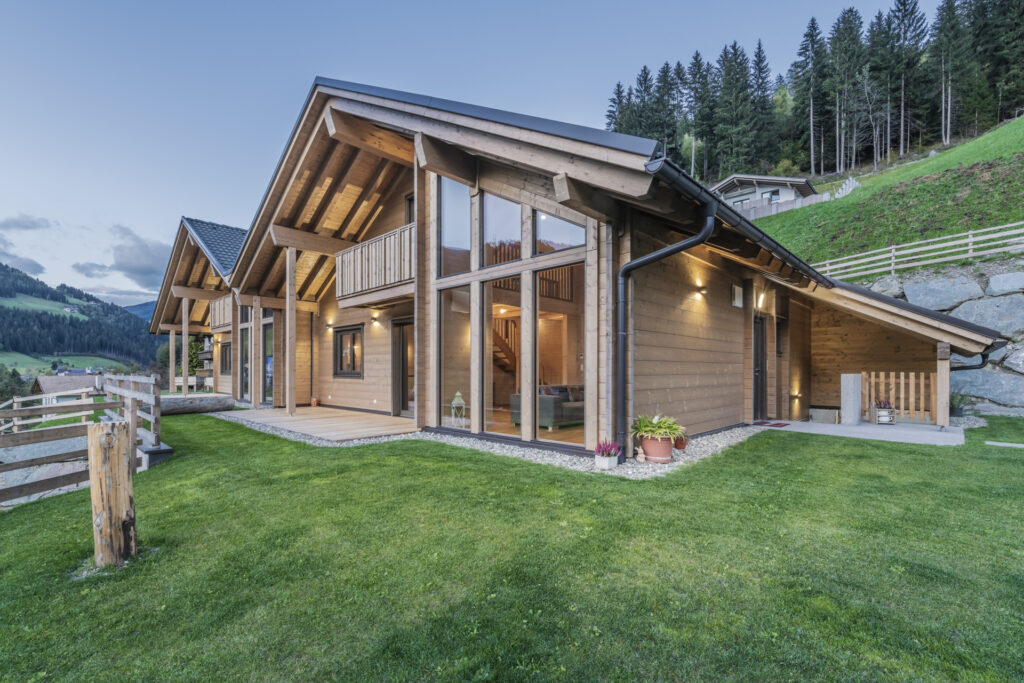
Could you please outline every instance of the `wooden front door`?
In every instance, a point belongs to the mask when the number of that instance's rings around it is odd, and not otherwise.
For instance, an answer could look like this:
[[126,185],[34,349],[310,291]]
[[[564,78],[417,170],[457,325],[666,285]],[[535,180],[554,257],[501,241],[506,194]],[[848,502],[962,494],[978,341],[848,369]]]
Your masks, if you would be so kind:
[[409,417],[413,416],[415,409],[415,339],[414,334],[415,330],[412,319],[406,319],[393,322],[392,349],[392,381],[393,389],[392,414]]
[[753,334],[753,415],[755,420],[764,420],[767,416],[767,379],[766,336],[766,319],[759,315],[754,317]]

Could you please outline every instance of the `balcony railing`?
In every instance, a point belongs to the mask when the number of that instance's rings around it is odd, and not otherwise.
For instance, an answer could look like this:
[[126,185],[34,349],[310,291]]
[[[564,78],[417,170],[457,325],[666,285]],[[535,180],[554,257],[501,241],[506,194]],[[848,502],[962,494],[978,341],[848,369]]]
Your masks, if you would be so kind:
[[340,252],[336,254],[336,292],[338,298],[346,297],[389,287],[413,281],[414,275],[415,223],[411,223]]
[[229,294],[220,298],[210,301],[210,328],[217,328],[230,325],[231,323],[232,303],[233,305],[232,296],[233,295]]

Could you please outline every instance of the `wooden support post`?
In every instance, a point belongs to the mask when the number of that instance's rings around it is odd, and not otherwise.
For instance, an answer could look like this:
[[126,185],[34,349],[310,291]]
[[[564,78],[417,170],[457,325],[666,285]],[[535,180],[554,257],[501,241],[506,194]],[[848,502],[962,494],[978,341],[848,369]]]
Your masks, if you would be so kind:
[[262,344],[263,338],[262,325],[263,311],[260,297],[254,296],[252,301],[250,331],[250,338],[252,349],[250,356],[250,402],[254,407],[259,405],[262,401],[262,389],[263,359]]
[[522,438],[525,442],[536,438],[536,408],[537,404],[536,373],[536,305],[535,272],[529,271],[522,274],[521,295],[521,331],[520,356],[521,372],[520,409]]
[[[80,395],[81,400],[85,401],[89,399],[90,392],[86,391]],[[80,421],[83,423],[89,422],[89,415],[82,415]]]
[[950,344],[941,341],[937,346],[937,366],[935,394],[936,398],[935,414],[936,424],[940,427],[949,427],[950,371]]
[[169,385],[168,389],[171,394],[176,393],[176,376],[177,372],[176,363],[176,334],[174,330],[168,332],[169,338],[169,361],[168,365]]
[[152,446],[159,447],[161,443],[161,394],[158,374],[153,374],[152,378],[153,404],[151,408],[152,419],[150,429],[153,435],[153,441]]
[[286,298],[285,321],[285,402],[288,415],[294,415],[296,408],[296,369],[297,357],[296,348],[297,344],[296,325],[296,248],[288,247],[286,251]]
[[[138,430],[138,410],[139,404],[136,398],[130,397],[123,400],[123,408],[128,426],[129,442],[129,450],[132,456],[135,456]],[[137,470],[137,457],[129,457],[130,467],[133,476]]]
[[132,463],[135,459],[127,421],[120,421],[88,424],[88,462],[93,516],[94,544],[94,554],[96,565],[100,567],[114,563],[120,565],[137,553],[137,545],[132,474]]
[[182,299],[182,354],[181,363],[182,367],[183,395],[188,395],[189,371],[189,316],[190,318],[189,307],[190,301],[187,297]]
[[477,281],[470,283],[470,350],[471,356],[469,360],[471,390],[468,408],[470,415],[470,429],[473,434],[480,433],[483,428],[482,414],[484,403],[481,389],[483,385],[483,348],[482,325],[483,321],[482,300],[482,282]]
[[241,367],[240,363],[242,353],[239,322],[240,314],[240,306],[232,297],[231,304],[231,352],[230,357],[231,387],[232,395],[235,400],[241,400],[243,392],[241,382]]

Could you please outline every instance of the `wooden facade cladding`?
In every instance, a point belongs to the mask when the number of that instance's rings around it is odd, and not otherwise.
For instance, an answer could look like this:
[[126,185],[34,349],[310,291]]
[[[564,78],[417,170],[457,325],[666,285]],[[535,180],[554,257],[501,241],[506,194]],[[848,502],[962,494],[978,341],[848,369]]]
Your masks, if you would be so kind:
[[416,224],[412,223],[354,246],[336,254],[336,294],[338,299],[411,282],[415,276]]

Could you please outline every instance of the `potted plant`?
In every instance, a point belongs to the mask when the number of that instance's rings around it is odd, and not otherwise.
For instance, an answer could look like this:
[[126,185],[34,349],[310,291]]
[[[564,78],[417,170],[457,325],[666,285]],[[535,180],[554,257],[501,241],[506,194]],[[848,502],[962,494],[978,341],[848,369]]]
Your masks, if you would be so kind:
[[691,438],[685,433],[685,428],[680,427],[684,432],[679,436],[675,437],[674,442],[674,448],[677,450],[685,450]]
[[595,457],[595,465],[598,470],[610,470],[617,466],[621,451],[620,447],[617,443],[606,441],[601,441],[597,446],[594,453]]
[[890,402],[886,400],[877,400],[872,407],[871,414],[871,422],[875,424],[894,424],[895,416],[895,412]]
[[641,440],[641,448],[647,461],[658,463],[667,463],[672,461],[672,448],[674,440],[678,437],[685,436],[685,431],[674,418],[658,415],[651,417],[642,415],[633,420],[631,434]]
[[951,392],[949,401],[950,411],[949,416],[962,417],[964,413],[964,409],[972,403],[971,397],[961,392]]

